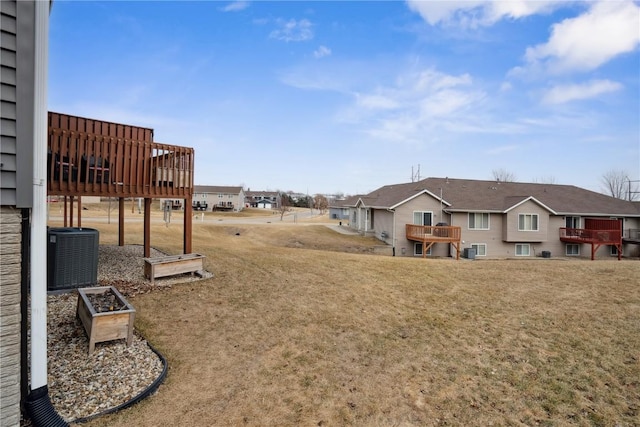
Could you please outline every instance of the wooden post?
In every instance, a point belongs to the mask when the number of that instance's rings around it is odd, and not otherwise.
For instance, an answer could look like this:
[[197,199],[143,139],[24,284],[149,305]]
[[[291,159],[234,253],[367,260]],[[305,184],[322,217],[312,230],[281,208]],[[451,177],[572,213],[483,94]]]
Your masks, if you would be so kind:
[[65,196],[63,197],[64,203],[64,210],[63,214],[64,220],[64,227],[66,228],[68,225],[68,221],[67,214],[68,216],[67,201],[67,196]]
[[69,226],[72,227],[73,227],[73,212],[74,196],[70,196],[70,204],[69,219],[70,223]]
[[144,198],[144,257],[150,257],[150,225],[151,205],[152,199],[148,198]]
[[119,246],[124,246],[124,212],[124,199],[125,198],[121,197],[118,199],[119,203],[119,213],[118,238]]
[[192,203],[191,198],[187,199],[184,199],[184,215],[183,222],[184,220],[183,231],[184,232],[183,239],[183,250],[184,254],[190,254],[192,251]]
[[81,213],[82,211],[82,207],[81,196],[78,196],[78,217],[77,221],[78,223],[78,227],[82,228],[81,217],[82,217]]

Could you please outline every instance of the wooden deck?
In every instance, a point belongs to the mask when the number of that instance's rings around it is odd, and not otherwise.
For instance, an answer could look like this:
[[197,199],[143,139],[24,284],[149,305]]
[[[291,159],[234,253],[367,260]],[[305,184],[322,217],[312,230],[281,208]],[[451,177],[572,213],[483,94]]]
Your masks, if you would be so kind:
[[410,224],[406,224],[406,237],[408,240],[422,242],[423,244],[423,257],[426,257],[427,250],[437,243],[450,243],[456,248],[456,259],[459,259],[460,255],[461,227],[457,226],[425,226]]
[[595,259],[595,252],[603,245],[609,245],[616,246],[618,250],[618,259],[621,259],[622,249],[622,233],[620,229],[613,229],[609,230],[601,229],[560,228],[560,240],[567,243],[586,244],[591,244],[591,260]]
[[623,242],[625,243],[640,244],[640,229],[626,229],[628,230],[624,230],[623,237]]
[[123,228],[124,198],[143,198],[145,202],[145,256],[149,256],[150,205],[152,198],[183,199],[185,208],[184,237],[184,253],[191,253],[191,218],[194,166],[194,148],[153,142],[153,129],[139,127],[74,116],[49,111],[48,119],[47,196],[65,196],[65,226],[67,226],[67,197],[71,198],[69,220],[73,227],[73,199],[78,198],[78,227],[81,227],[81,197],[86,196],[115,197],[120,200],[120,245],[124,239]]

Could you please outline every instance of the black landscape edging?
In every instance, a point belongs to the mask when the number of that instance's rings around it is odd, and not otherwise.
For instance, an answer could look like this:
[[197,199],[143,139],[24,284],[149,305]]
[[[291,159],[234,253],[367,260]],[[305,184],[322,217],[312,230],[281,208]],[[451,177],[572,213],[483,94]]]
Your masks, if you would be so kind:
[[163,382],[166,377],[168,368],[168,364],[165,357],[149,343],[147,341],[147,344],[152,351],[159,357],[163,365],[163,369],[160,375],[144,390],[132,399],[117,406],[106,410],[102,412],[73,420],[72,423],[84,423],[99,417],[117,412],[132,406],[135,404],[148,397],[156,391]]

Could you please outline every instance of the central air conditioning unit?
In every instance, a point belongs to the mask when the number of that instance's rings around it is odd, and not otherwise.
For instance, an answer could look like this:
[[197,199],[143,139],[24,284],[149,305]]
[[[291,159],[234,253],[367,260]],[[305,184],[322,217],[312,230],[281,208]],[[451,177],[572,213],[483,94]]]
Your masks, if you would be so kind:
[[67,227],[63,228],[48,228],[47,260],[48,284],[48,291],[54,291],[96,285],[97,279],[99,233],[97,229]]

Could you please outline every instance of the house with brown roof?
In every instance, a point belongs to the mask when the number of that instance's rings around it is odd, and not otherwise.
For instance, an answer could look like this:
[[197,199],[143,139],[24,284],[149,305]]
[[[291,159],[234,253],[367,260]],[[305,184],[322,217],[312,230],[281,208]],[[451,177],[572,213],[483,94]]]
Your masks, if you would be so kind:
[[563,185],[442,178],[428,178],[421,181],[383,186],[344,205],[350,209],[349,227],[362,233],[372,235],[392,246],[394,254],[400,256],[442,257],[459,256],[461,252],[480,258],[532,257],[569,256],[599,258],[640,256],[640,240],[637,233],[640,228],[640,209],[637,203],[618,199],[571,185]]

